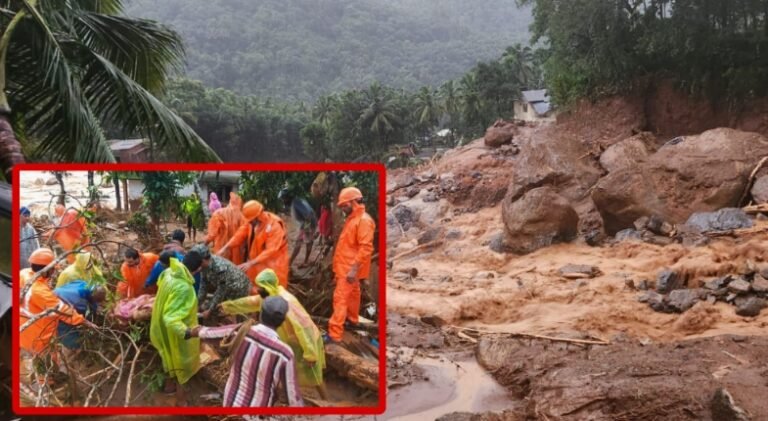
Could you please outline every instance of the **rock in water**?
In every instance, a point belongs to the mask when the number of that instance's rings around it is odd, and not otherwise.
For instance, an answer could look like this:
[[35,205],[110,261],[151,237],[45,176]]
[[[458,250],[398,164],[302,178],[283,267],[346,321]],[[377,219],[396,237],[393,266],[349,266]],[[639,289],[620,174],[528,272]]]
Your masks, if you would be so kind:
[[514,253],[513,249],[508,245],[507,240],[506,234],[503,232],[499,232],[493,235],[489,243],[489,248],[493,251],[497,253]]
[[702,290],[698,289],[679,289],[671,292],[668,297],[668,304],[670,308],[676,312],[682,313],[694,306],[702,297]]
[[592,278],[599,275],[601,273],[598,267],[587,265],[568,264],[560,268],[559,271],[560,275],[566,278],[572,279],[581,278]]
[[681,287],[682,281],[676,273],[670,270],[664,270],[659,274],[656,285],[656,289],[658,293],[664,294],[668,293],[672,291]]
[[417,242],[420,246],[421,245],[433,242],[443,237],[445,230],[441,226],[437,228],[432,228],[423,233],[418,239]]
[[729,275],[719,277],[711,280],[705,283],[704,288],[715,291],[725,287],[732,281],[732,277]]
[[502,218],[505,225],[507,236],[507,243],[514,252],[521,253],[528,253],[555,243],[571,241],[576,237],[579,218],[576,212],[567,199],[561,196],[551,187],[540,187],[532,190],[523,195],[519,200],[514,201],[509,197],[505,199],[502,209]]
[[750,297],[742,303],[737,307],[736,314],[743,317],[755,317],[759,315],[761,311],[765,306],[766,302],[764,299],[756,297]]
[[739,294],[744,294],[750,291],[751,287],[750,283],[742,279],[737,280],[733,281],[728,284],[728,290],[734,293]]
[[636,241],[642,241],[642,233],[631,228],[627,228],[618,232],[615,236],[616,240],[621,241],[635,240]]
[[714,212],[699,212],[695,213],[687,220],[686,225],[695,229],[702,233],[714,231],[723,231],[753,227],[753,222],[745,212],[738,208],[725,208]]
[[765,279],[762,275],[758,274],[756,274],[753,281],[751,286],[754,291],[762,293],[767,292],[768,292],[768,280]]

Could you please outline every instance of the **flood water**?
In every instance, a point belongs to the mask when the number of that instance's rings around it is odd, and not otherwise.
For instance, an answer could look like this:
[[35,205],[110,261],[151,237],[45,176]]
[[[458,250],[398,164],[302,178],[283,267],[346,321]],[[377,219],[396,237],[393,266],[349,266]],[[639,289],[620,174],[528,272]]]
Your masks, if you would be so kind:
[[477,362],[474,358],[453,362],[446,360],[419,358],[414,362],[423,368],[428,381],[414,383],[410,385],[390,390],[387,397],[388,407],[385,415],[376,418],[382,420],[431,420],[453,412],[476,412],[501,411],[515,406],[515,402],[507,390],[497,383]]

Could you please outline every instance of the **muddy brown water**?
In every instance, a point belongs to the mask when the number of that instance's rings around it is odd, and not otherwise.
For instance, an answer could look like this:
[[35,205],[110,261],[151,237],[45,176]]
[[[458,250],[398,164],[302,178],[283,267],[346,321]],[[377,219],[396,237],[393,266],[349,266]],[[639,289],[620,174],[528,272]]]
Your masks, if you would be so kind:
[[477,362],[474,358],[453,362],[447,359],[419,358],[414,361],[423,369],[428,380],[390,390],[387,397],[388,407],[386,414],[376,418],[380,420],[430,420],[454,412],[474,412],[497,411],[513,408],[518,404],[510,395],[508,391],[496,382]]

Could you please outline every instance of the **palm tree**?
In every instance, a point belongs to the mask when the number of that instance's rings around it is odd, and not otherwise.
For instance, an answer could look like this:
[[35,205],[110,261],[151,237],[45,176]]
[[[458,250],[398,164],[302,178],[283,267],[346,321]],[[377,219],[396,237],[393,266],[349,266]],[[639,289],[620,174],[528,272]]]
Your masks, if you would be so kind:
[[366,101],[368,105],[362,112],[358,120],[358,125],[364,130],[368,130],[378,138],[379,148],[386,149],[389,143],[389,138],[391,134],[402,127],[402,120],[398,114],[397,103],[385,90],[378,82],[374,82],[364,94]]
[[460,99],[458,89],[456,88],[456,84],[453,80],[449,80],[442,85],[440,89],[441,105],[442,110],[448,114],[450,118],[450,127],[452,138],[454,138],[456,129],[459,123]]
[[477,78],[475,72],[469,72],[463,76],[460,81],[459,92],[461,100],[464,119],[468,127],[476,128],[478,126],[482,126],[483,118],[483,103],[479,91]]
[[430,128],[436,125],[440,115],[440,111],[435,96],[435,92],[431,89],[427,87],[422,87],[416,96],[414,104],[417,118],[417,125],[426,131]]
[[501,62],[510,68],[521,86],[527,88],[532,88],[536,78],[536,73],[533,67],[533,52],[531,48],[527,46],[523,47],[520,43],[508,47],[503,54],[501,58]]
[[338,101],[335,97],[328,95],[319,98],[316,102],[313,111],[313,117],[327,128],[328,128],[332,119],[332,113],[336,110]]
[[32,158],[82,162],[115,162],[104,133],[106,128],[131,135],[140,134],[150,139],[154,147],[172,148],[188,160],[219,160],[213,150],[180,118],[159,101],[155,95],[161,93],[170,74],[181,69],[183,54],[181,39],[176,33],[154,22],[122,16],[122,0],[0,0],[0,28],[4,28],[0,37],[0,168],[9,180],[12,166],[25,160],[19,140],[24,141],[24,149]]

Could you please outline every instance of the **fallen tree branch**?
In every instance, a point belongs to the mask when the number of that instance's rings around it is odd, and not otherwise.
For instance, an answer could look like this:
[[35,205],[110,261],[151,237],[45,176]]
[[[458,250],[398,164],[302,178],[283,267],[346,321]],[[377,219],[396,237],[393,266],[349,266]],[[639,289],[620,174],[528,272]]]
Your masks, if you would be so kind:
[[409,255],[418,251],[432,247],[435,247],[443,244],[445,240],[437,240],[414,248],[410,250],[405,251],[397,255],[390,259],[390,261],[394,261],[402,257]]
[[351,352],[345,348],[339,345],[331,345],[326,347],[325,352],[328,367],[332,368],[341,375],[349,379],[358,386],[374,391],[378,391],[379,383],[379,365],[377,360],[372,360],[363,358]]
[[[347,330],[354,330],[365,331],[373,333],[378,333],[379,329],[378,324],[374,323],[359,323],[356,325],[350,326]],[[316,322],[317,324],[322,325],[327,325],[330,319],[326,317],[316,316],[311,316],[312,320]]]
[[610,345],[611,342],[599,340],[589,340],[565,338],[555,337],[525,333],[517,332],[497,332],[451,325],[446,326],[459,331],[466,331],[489,335],[504,335],[512,337],[519,337],[546,340],[557,342],[572,343],[590,345]]
[[[122,377],[124,366],[124,360],[127,355],[123,347],[122,343],[119,339],[110,328],[110,332],[114,337],[120,349],[120,355],[119,353],[120,362],[117,379],[116,379],[110,394],[105,403],[105,406],[109,406],[112,399],[116,391]],[[128,336],[130,339],[130,335],[125,335]]]
[[44,318],[52,314],[57,313],[63,315],[67,315],[59,311],[62,303],[58,303],[56,307],[47,309],[40,313],[36,314],[32,317],[27,320],[20,328],[19,332],[23,332],[33,324],[39,320]]
[[538,268],[535,266],[531,266],[531,267],[524,269],[516,271],[517,272],[508,273],[507,276],[513,278],[522,274],[532,272],[536,270]]
[[768,160],[768,156],[761,159],[755,168],[754,168],[749,177],[747,183],[738,203],[741,207],[745,202],[746,198],[747,198],[754,183],[756,174],[759,172]]
[[768,204],[757,204],[759,205],[754,205],[743,207],[742,209],[745,213],[752,214],[767,212],[768,212]]
[[[131,247],[122,242],[110,240],[99,240],[101,241],[92,242],[82,245],[70,251],[64,253],[52,262],[44,267],[43,269],[35,273],[26,283],[20,291],[20,299],[23,300],[23,298],[31,287],[34,282],[42,276],[42,274],[47,272],[66,259],[66,257],[72,254],[80,253],[84,249],[89,247],[96,248],[102,244],[114,244],[121,245],[125,247]],[[26,322],[20,331],[21,332],[27,327]],[[99,251],[103,257],[103,253],[100,249]]]
[[126,395],[124,403],[124,407],[128,407],[130,401],[131,395],[131,390],[133,381],[133,377],[136,363],[143,347],[141,348],[136,348],[136,352],[133,359],[129,373],[127,387]]

